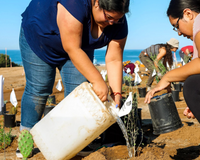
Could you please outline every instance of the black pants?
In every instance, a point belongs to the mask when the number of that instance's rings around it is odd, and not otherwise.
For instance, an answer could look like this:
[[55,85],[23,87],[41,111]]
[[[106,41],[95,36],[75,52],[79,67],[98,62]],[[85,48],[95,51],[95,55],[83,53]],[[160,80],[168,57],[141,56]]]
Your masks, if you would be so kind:
[[186,103],[198,121],[199,123],[200,121],[200,74],[196,75],[193,75],[187,78],[185,82],[184,83],[183,92]]

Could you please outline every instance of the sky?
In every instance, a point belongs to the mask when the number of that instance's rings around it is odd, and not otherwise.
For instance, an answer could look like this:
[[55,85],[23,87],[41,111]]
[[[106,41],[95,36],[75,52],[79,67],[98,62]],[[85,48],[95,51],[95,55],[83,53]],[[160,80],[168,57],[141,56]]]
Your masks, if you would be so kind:
[[[127,15],[128,25],[129,31],[125,49],[144,49],[154,44],[161,43],[165,43],[172,38],[178,39],[180,43],[179,48],[181,48],[187,45],[192,45],[193,43],[192,41],[182,36],[178,36],[177,32],[173,31],[173,28],[170,23],[166,13],[170,0],[130,0],[130,11]],[[1,1],[0,10],[0,50],[8,49],[6,50],[19,50],[19,33],[21,22],[21,14],[26,8],[30,1],[31,0],[5,0]]]

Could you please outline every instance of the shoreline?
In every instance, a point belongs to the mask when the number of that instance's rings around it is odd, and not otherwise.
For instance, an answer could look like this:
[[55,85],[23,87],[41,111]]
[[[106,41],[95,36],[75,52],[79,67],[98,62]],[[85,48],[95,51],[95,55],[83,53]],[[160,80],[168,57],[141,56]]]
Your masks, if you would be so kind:
[[[1,75],[3,75],[4,79],[4,83],[3,87],[4,91],[11,90],[12,88],[17,89],[17,88],[21,88],[25,87],[26,80],[25,79],[24,71],[23,66],[19,67],[11,67],[3,68],[2,66],[1,71]],[[99,63],[95,64],[95,66],[101,73],[101,70],[106,70],[106,64],[97,64]],[[55,84],[60,78],[61,80],[61,77],[58,68],[56,71]],[[181,62],[182,61],[177,61],[177,64],[180,64]]]
[[[129,60],[134,63],[134,62],[138,60],[138,62],[139,60],[140,62],[139,55],[142,50],[136,49],[125,49],[123,53],[123,61],[125,61]],[[22,63],[21,55],[20,50],[7,50],[7,54],[11,59],[11,61],[22,66],[23,66]],[[105,56],[106,50],[102,50],[98,49],[94,51],[94,60],[95,64],[104,65],[105,65]],[[181,62],[181,60],[178,50],[176,53],[176,57],[178,62]],[[5,54],[5,50],[0,50],[0,54]]]

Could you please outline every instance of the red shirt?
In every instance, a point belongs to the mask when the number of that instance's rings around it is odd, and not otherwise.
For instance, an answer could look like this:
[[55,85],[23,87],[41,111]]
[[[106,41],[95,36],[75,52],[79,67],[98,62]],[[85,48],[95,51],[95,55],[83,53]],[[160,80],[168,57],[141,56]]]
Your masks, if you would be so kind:
[[131,74],[134,73],[135,65],[136,64],[130,63],[128,64],[124,67],[124,72],[127,73],[127,69],[130,68],[131,72]]
[[187,49],[191,52],[189,53],[193,53],[193,46],[186,46],[180,49],[185,53],[186,49]]

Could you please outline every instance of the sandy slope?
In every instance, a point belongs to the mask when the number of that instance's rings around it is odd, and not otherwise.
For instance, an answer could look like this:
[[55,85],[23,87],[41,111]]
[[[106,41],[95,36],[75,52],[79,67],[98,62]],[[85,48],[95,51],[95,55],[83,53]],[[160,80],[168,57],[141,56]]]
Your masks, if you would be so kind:
[[[200,127],[196,119],[190,119],[190,120],[183,116],[183,111],[186,106],[183,96],[183,92],[180,92],[180,101],[176,102],[176,106],[181,119],[184,125],[182,128],[173,132],[165,134],[158,136],[154,136],[152,133],[151,119],[148,107],[148,105],[144,103],[144,98],[138,98],[138,107],[142,109],[142,118],[143,128],[146,135],[149,136],[152,143],[144,147],[138,159],[142,160],[145,159],[160,159],[164,160],[173,159],[186,159],[184,160],[193,159],[200,159],[199,153],[200,133]],[[5,79],[3,88],[4,90],[4,100],[8,100],[7,109],[9,109],[11,105],[9,101],[12,88],[16,89],[15,90],[19,106],[17,115],[16,119],[19,123],[21,119],[21,110],[20,106],[21,100],[25,85],[25,78],[22,67],[17,67],[13,68],[0,68],[0,73]],[[101,149],[99,152],[95,152],[89,156],[83,160],[90,160],[94,159],[99,160],[107,159],[111,160],[122,159],[128,158],[126,146],[117,146],[105,149]],[[0,159],[6,158],[8,160],[15,159],[15,151],[17,147],[17,142],[15,138],[11,146],[6,149],[5,152],[2,150],[0,150]],[[55,87],[59,79],[61,79],[58,69],[57,71],[56,78],[52,94],[56,96],[56,102],[59,103],[64,97],[63,89],[60,93]],[[34,155],[31,159],[44,160],[43,154],[36,149],[34,151]],[[17,136],[19,132],[19,126],[13,127],[12,134]],[[105,69],[105,66],[97,66],[99,70]],[[77,156],[72,160],[80,160],[82,157]],[[143,75],[142,80],[145,81],[148,77]],[[144,73],[144,68],[140,68],[141,73],[140,74]],[[137,88],[135,86],[132,91],[137,92]],[[143,83],[137,87],[146,86]],[[153,82],[153,86],[155,86],[157,82]],[[8,131],[8,127],[4,130]],[[0,119],[3,117],[1,114]],[[165,93],[166,91],[161,92]]]

